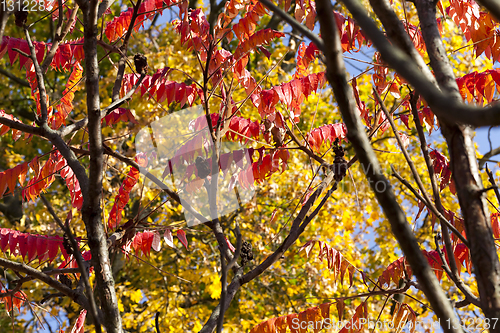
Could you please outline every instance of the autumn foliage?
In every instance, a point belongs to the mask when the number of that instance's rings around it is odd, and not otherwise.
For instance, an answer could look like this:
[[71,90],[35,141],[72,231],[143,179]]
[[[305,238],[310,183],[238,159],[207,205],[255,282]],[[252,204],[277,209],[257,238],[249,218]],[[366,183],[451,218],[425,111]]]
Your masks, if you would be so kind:
[[[498,192],[498,165],[492,156],[497,140],[489,139],[491,154],[486,158],[495,172],[487,173],[477,168],[478,151],[467,152],[472,166],[463,172],[446,136],[455,126],[402,74],[395,71],[347,8],[337,6],[328,14],[338,38],[336,53],[353,63],[347,83],[331,81],[344,67],[331,68],[327,50],[329,38],[311,37],[324,27],[323,0],[278,1],[279,11],[262,0],[208,2],[153,0],[114,3],[78,0],[46,3],[42,12],[30,12],[25,25],[16,13],[16,26],[7,26],[1,40],[0,97],[0,207],[3,214],[0,231],[0,301],[10,317],[0,317],[1,326],[10,321],[13,327],[35,332],[54,317],[59,332],[109,331],[213,332],[217,327],[229,332],[321,332],[336,322],[335,332],[363,332],[369,319],[390,322],[395,331],[415,332],[421,319],[443,319],[430,306],[420,272],[427,269],[452,300],[460,318],[486,319],[488,311],[480,298],[485,289],[476,279],[474,226],[464,212],[462,195],[469,189],[460,182],[465,171],[483,184],[475,192],[487,209],[479,209],[487,220],[485,235],[497,247],[500,239],[500,196]],[[495,107],[500,89],[500,70],[494,65],[500,58],[499,24],[494,15],[472,0],[438,1],[435,25],[449,56],[457,97],[471,107]],[[434,58],[414,3],[393,3],[394,27],[399,28],[424,65]],[[394,205],[404,206],[403,220],[419,248],[408,256],[407,245],[395,242],[395,228],[376,189],[380,186],[395,188]],[[376,166],[363,162],[364,153],[382,163],[381,173],[391,181],[374,184],[363,176]],[[203,113],[181,125],[174,116],[198,106]],[[152,151],[139,151],[138,133],[146,133]],[[356,134],[343,109],[347,108],[362,122]],[[365,134],[372,151],[356,149],[357,139]],[[416,255],[426,260],[416,271],[410,262]],[[189,195],[207,205],[205,211],[186,199]],[[229,200],[225,190],[235,196],[233,207],[223,207]],[[200,220],[199,225],[188,225],[187,213]],[[13,217],[15,198],[22,216]],[[399,43],[386,28],[392,46]],[[161,133],[160,124],[177,133]],[[465,149],[475,149],[469,135]],[[144,64],[133,63],[136,52]],[[342,86],[344,97],[335,87]]]

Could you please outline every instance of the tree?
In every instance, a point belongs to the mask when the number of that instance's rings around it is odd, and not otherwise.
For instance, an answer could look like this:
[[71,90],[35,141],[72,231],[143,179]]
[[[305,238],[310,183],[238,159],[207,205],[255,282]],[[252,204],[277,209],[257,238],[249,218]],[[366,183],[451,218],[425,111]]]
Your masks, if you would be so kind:
[[[77,0],[73,2],[40,2],[24,11],[17,2],[0,10],[0,55],[8,65],[0,69],[4,111],[0,111],[2,155],[0,179],[1,209],[5,217],[0,233],[2,301],[12,318],[12,326],[37,331],[44,324],[68,318],[74,331],[83,331],[85,320],[89,330],[113,332],[132,331],[211,331],[292,332],[318,331],[336,325],[337,331],[358,331],[378,325],[409,325],[409,331],[432,331],[435,327],[416,326],[424,321],[440,325],[444,332],[462,332],[467,325],[500,332],[500,269],[495,241],[500,237],[500,198],[494,172],[479,170],[473,139],[473,128],[500,125],[500,111],[495,102],[500,83],[500,71],[492,67],[500,55],[496,24],[500,11],[495,3],[466,1],[394,3],[370,0],[371,14],[359,1],[347,0],[334,6],[327,0],[272,3],[268,1],[210,1],[207,11],[195,1],[183,2],[141,0],[131,4]],[[348,80],[343,58],[360,50],[374,53],[367,70]],[[481,167],[499,151],[492,147],[480,160]],[[159,23],[163,11],[171,12],[167,25]],[[7,24],[12,11],[17,27]],[[31,312],[28,317],[14,315],[14,311]],[[319,263],[307,258],[316,253]]]

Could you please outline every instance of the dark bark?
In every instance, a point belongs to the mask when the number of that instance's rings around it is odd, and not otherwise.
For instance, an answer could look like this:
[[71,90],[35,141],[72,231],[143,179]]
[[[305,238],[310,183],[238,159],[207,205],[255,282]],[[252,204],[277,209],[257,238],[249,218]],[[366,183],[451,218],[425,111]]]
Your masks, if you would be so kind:
[[399,205],[390,184],[384,176],[357,112],[355,103],[351,89],[348,84],[342,55],[342,51],[338,29],[333,14],[333,10],[330,0],[318,0],[317,5],[317,11],[325,47],[324,51],[327,63],[327,78],[334,91],[335,97],[348,131],[347,136],[349,140],[353,145],[375,195],[391,225],[392,231],[399,243],[420,285],[441,323],[444,332],[462,332],[460,324],[449,301],[446,297],[434,274],[421,250],[403,211]]
[[[468,126],[460,125],[438,116],[443,135],[446,139],[450,155],[450,164],[460,205],[464,219],[466,232],[470,245],[470,251],[480,297],[481,307],[487,318],[500,318],[500,265],[492,232],[489,212],[484,198],[483,185],[478,172],[478,166],[472,139],[473,130]],[[422,33],[437,81],[442,90],[447,93],[456,101],[461,101],[461,96],[437,26],[435,3],[427,0],[416,0],[415,3],[421,24]],[[500,327],[494,327],[491,332],[500,332]],[[448,113],[453,114],[453,107]]]
[[96,274],[97,288],[102,310],[105,318],[104,324],[108,333],[122,333],[122,325],[114,285],[114,281],[111,268],[102,218],[101,204],[102,192],[103,160],[103,149],[101,127],[101,115],[99,93],[99,71],[97,53],[97,35],[98,1],[92,0],[90,2],[80,1],[79,4],[83,12],[85,65],[86,75],[87,111],[90,159],[88,195],[84,199],[82,214],[87,229],[88,243],[91,250],[93,264]]
[[437,87],[437,82],[418,51],[415,47],[410,37],[406,32],[402,22],[393,10],[388,0],[370,0],[370,3],[375,13],[382,23],[385,29],[387,35],[391,41],[393,43],[399,47],[409,56],[413,59],[415,63],[426,77],[430,81]]

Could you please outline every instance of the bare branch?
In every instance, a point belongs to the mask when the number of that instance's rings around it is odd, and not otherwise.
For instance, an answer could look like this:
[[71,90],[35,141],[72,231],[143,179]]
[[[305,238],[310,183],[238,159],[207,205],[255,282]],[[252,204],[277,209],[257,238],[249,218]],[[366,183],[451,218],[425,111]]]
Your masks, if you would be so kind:
[[[347,78],[343,61],[341,44],[339,34],[330,0],[318,0],[317,5],[317,10],[321,31],[325,45],[325,54],[327,65],[326,76],[333,89],[334,93],[348,131],[347,135],[349,140],[353,145],[360,161],[364,167],[366,176],[375,193],[375,195],[391,225],[392,230],[415,274],[419,283],[436,314],[441,321],[443,330],[447,332],[462,332],[460,324],[449,301],[446,297],[421,250],[403,211],[397,201],[391,186],[384,175],[369,141],[356,109],[356,106],[351,89],[347,82]],[[383,191],[376,187],[381,184],[385,185]],[[451,322],[451,326],[443,324]]]
[[496,147],[498,148],[493,149],[485,154],[480,160],[479,158],[479,168],[483,170],[484,166],[488,161],[491,157],[495,156],[500,154],[500,147]]
[[[438,114],[438,119],[450,153],[450,166],[464,220],[466,234],[470,244],[470,251],[477,283],[481,304],[481,308],[487,318],[500,318],[500,265],[492,230],[489,213],[481,179],[479,175],[477,161],[472,139],[472,129],[467,126],[456,124],[456,121],[449,119]],[[426,0],[415,0],[415,4],[422,29],[422,34],[434,73],[441,89],[450,95],[448,101],[460,103],[461,98],[453,71],[451,66],[437,25],[435,4]],[[455,106],[448,108],[448,115],[455,115]],[[493,331],[500,332],[500,327]]]
[[96,271],[97,288],[101,305],[105,319],[104,324],[108,333],[122,333],[122,324],[114,284],[114,280],[111,268],[102,218],[101,204],[103,168],[103,149],[101,126],[101,116],[99,92],[99,67],[97,53],[97,40],[98,0],[78,1],[83,13],[84,39],[83,47],[85,59],[87,106],[89,149],[90,153],[88,197],[84,197],[82,214],[86,227],[88,239],[88,244],[91,250],[93,264]]
[[78,267],[86,289],[87,296],[89,300],[90,304],[90,313],[91,313],[96,332],[101,332],[101,326],[97,308],[94,297],[93,291],[90,284],[89,279],[88,272],[88,268],[84,262],[81,252],[72,233],[68,223],[66,223],[66,227],[63,223],[59,218],[53,208],[49,200],[41,193],[40,197],[49,212],[59,226],[70,240],[72,245],[74,255],[77,261]]
[[[500,105],[482,108],[466,105],[450,97],[448,93],[443,93],[436,89],[434,84],[428,80],[421,70],[412,60],[409,56],[398,47],[391,44],[368,15],[366,10],[358,0],[343,0],[343,2],[358,24],[363,29],[363,33],[372,41],[374,45],[381,54],[383,59],[413,86],[424,98],[437,116],[452,122],[459,122],[479,127],[483,126],[500,125]],[[455,111],[449,112],[450,108]]]
[[0,257],[0,266],[6,268],[11,269],[17,272],[26,274],[45,283],[55,289],[59,291],[65,295],[69,297],[75,302],[80,305],[84,308],[90,310],[90,305],[86,297],[82,294],[70,288],[49,276],[46,273],[33,268],[23,263],[14,262]]
[[441,260],[443,269],[452,280],[460,291],[464,294],[466,300],[475,306],[480,307],[480,302],[478,298],[474,296],[471,290],[465,285],[461,279],[455,279],[457,275],[451,271],[444,254],[439,245],[439,238],[437,234],[434,238],[435,240],[435,246]]
[[36,57],[36,51],[34,46],[31,40],[27,27],[24,28],[27,43],[31,53],[31,57],[30,57],[32,61],[34,66],[37,79],[39,94],[39,98],[41,115],[40,124],[44,124],[47,122],[48,110],[47,104],[48,100],[47,96],[44,82],[43,73],[39,65],[38,61]]
[[29,89],[30,85],[29,82],[23,79],[19,78],[10,72],[2,68],[0,68],[0,74],[1,74],[7,77],[13,81],[25,87],[28,87]]
[[486,166],[486,172],[489,178],[490,184],[494,187],[494,191],[498,202],[500,206],[500,193],[493,176],[493,174],[488,168],[488,166]]

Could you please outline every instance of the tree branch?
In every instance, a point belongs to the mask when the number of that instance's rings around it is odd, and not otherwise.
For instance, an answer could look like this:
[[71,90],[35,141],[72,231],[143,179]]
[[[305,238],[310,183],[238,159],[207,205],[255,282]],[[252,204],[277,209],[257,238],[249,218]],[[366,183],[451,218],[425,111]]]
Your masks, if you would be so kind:
[[500,147],[496,147],[498,148],[493,149],[485,154],[480,160],[479,158],[479,168],[483,170],[484,166],[491,157],[495,156],[500,154]]
[[[260,275],[282,257],[282,256],[294,243],[323,206],[336,188],[338,183],[336,181],[325,195],[314,211],[307,217],[306,216],[314,203],[323,191],[333,180],[334,173],[332,170],[322,182],[302,207],[298,215],[294,220],[289,234],[283,242],[274,253],[267,257],[263,262],[243,276],[243,267],[237,270],[233,279],[227,290],[225,307],[223,312],[225,312],[238,289],[243,285],[251,281]],[[219,303],[202,329],[199,333],[209,333],[213,331],[217,323],[221,309],[221,304]]]
[[94,297],[93,291],[89,282],[88,269],[85,264],[82,255],[74,237],[72,233],[67,222],[66,227],[59,218],[53,208],[49,200],[41,193],[40,197],[49,212],[59,226],[70,240],[73,248],[73,253],[77,261],[78,267],[85,286],[88,299],[90,303],[90,313],[91,313],[96,332],[101,332],[101,326],[97,308]]
[[36,127],[12,120],[7,118],[1,117],[0,118],[0,124],[7,126],[13,129],[19,130],[25,133],[33,134],[35,135],[44,136],[44,132],[42,128]]
[[[38,88],[39,92],[39,97],[41,117],[39,124],[42,125],[47,122],[48,113],[48,109],[47,105],[48,99],[46,92],[43,75],[43,73],[39,65],[38,61],[36,57],[36,51],[34,46],[31,40],[27,27],[25,25],[24,30],[26,38],[30,51],[30,57],[32,61],[34,66],[37,79]],[[38,122],[36,118],[35,117],[35,121]]]
[[59,291],[65,295],[69,297],[75,302],[80,305],[84,308],[90,310],[90,305],[86,297],[82,294],[70,288],[65,285],[54,279],[44,272],[40,271],[29,266],[23,263],[14,262],[0,257],[0,266],[6,268],[11,269],[17,272],[26,274],[45,283],[51,287]]
[[[56,30],[55,39],[52,44],[51,48],[45,57],[41,65],[41,69],[42,73],[45,73],[50,65],[56,53],[59,46],[62,41],[66,37],[74,23],[78,12],[78,5],[76,5],[74,9],[70,18],[66,24],[64,30],[62,30],[62,25],[59,24]],[[63,1],[59,1],[61,2],[59,9],[59,17],[61,23],[64,16],[62,12],[63,8],[61,5]]]
[[[441,201],[440,194],[436,180],[434,169],[427,146],[426,140],[422,125],[419,120],[416,102],[418,98],[418,95],[411,93],[410,106],[413,116],[420,142],[421,150],[424,156],[432,188],[436,208],[440,214],[444,217],[445,211]],[[458,270],[453,253],[453,249],[448,231],[448,225],[440,216],[441,227],[445,243],[447,255],[450,259],[451,269],[456,280],[460,280],[458,274]]]
[[449,277],[455,284],[460,291],[464,294],[466,300],[475,306],[480,307],[480,302],[478,298],[474,296],[471,290],[465,285],[461,279],[457,278],[455,273],[453,273],[448,265],[444,254],[439,245],[439,238],[437,234],[434,238],[435,240],[435,246],[441,260],[443,269]]
[[[440,92],[431,81],[429,81],[418,66],[399,48],[391,44],[368,15],[365,9],[358,0],[343,0],[343,2],[358,24],[362,28],[363,32],[373,43],[386,63],[393,68],[418,91],[431,107],[433,111],[437,116],[454,123],[459,122],[479,127],[483,126],[500,125],[500,104],[486,108],[482,108],[466,105],[454,99],[447,93]],[[450,108],[455,111],[449,112]]]
[[122,324],[115,290],[113,277],[101,214],[102,183],[103,171],[103,148],[101,128],[101,117],[99,91],[99,67],[97,53],[97,40],[98,0],[83,1],[79,0],[78,3],[82,9],[83,13],[84,39],[83,47],[85,56],[86,85],[89,147],[90,154],[88,195],[83,202],[82,214],[86,227],[88,239],[88,244],[91,250],[92,259],[96,273],[97,286],[99,297],[105,320],[104,324],[108,333],[122,333]]
[[[384,176],[374,152],[367,137],[357,111],[352,92],[348,84],[342,55],[342,51],[339,34],[330,0],[318,0],[317,5],[317,10],[321,31],[325,44],[325,54],[327,65],[326,76],[333,89],[334,94],[348,131],[347,135],[349,140],[353,145],[365,172],[366,177],[375,193],[375,195],[391,225],[392,230],[415,274],[419,283],[437,316],[441,320],[443,331],[448,332],[462,332],[460,324],[449,301],[446,297],[421,250],[403,211],[397,202],[396,198],[390,184]],[[454,330],[444,322],[451,323],[451,327],[458,327]],[[383,184],[384,190],[378,188]]]
[[[31,55],[29,55],[34,65],[38,83],[40,107],[41,111],[41,119],[35,119],[41,128],[41,132],[40,135],[50,140],[53,145],[58,149],[69,165],[75,174],[80,184],[82,191],[82,195],[84,199],[88,193],[88,179],[85,170],[79,162],[74,154],[58,133],[49,127],[47,123],[48,112],[47,104],[48,100],[47,96],[42,72],[37,60],[35,47],[34,47],[26,27],[24,29]],[[29,126],[24,129],[30,130]]]
[[[413,176],[426,202],[426,206],[434,206],[434,205],[429,197],[416,168],[407,151],[403,144],[398,130],[391,115],[387,109],[376,89],[374,89],[374,93],[396,137],[399,146],[411,170]],[[453,253],[453,249],[449,235],[447,224],[443,223],[440,218],[440,222],[446,247],[446,251],[450,262],[451,270],[453,274],[453,278],[458,281],[458,271]],[[437,190],[437,185],[434,180],[433,185],[433,193],[435,198],[436,204],[440,207],[439,211],[441,215],[444,215],[444,210],[441,204],[438,191]],[[426,161],[427,166],[432,172],[432,178],[433,176],[433,169],[428,155]],[[419,123],[418,116],[415,121],[415,123]]]
[[420,54],[416,49],[410,37],[405,30],[402,22],[397,16],[388,0],[370,0],[370,3],[375,13],[382,23],[385,29],[385,31],[391,42],[400,48],[409,56],[422,72],[426,79],[433,83],[433,85],[437,87],[437,83],[435,78]]
[[[134,5],[133,12],[130,23],[123,41],[123,43],[119,50],[121,55],[118,65],[118,70],[112,93],[112,101],[115,101],[119,99],[119,95],[122,83],[126,65],[127,60],[127,56],[128,44],[134,26],[138,15],[138,11],[143,0],[138,0],[136,4]],[[146,74],[145,73],[140,74]]]
[[23,79],[19,78],[10,72],[2,68],[0,68],[0,74],[1,74],[7,77],[13,81],[25,87],[28,87],[29,89],[30,85],[29,82]]
[[300,33],[311,40],[316,46],[320,50],[324,50],[324,43],[322,39],[315,34],[305,26],[297,21],[291,16],[280,8],[274,4],[269,0],[258,0],[268,8],[279,16],[291,26]]
[[[477,283],[481,304],[481,308],[487,318],[500,318],[500,265],[492,230],[489,213],[483,190],[483,184],[478,172],[478,166],[472,139],[472,129],[467,126],[457,125],[455,121],[441,117],[438,113],[438,119],[450,153],[450,166],[464,220],[467,238],[470,244],[470,251]],[[455,77],[440,35],[436,19],[436,4],[428,0],[414,0],[421,26],[422,34],[434,73],[441,89],[449,95],[449,103],[460,103],[462,98],[459,92]],[[453,105],[447,113],[454,116],[456,112]],[[492,332],[500,332],[500,327],[495,327]]]
[[488,176],[490,183],[493,187],[495,195],[496,195],[497,200],[500,206],[500,192],[497,186],[496,185],[493,175],[493,174],[488,168],[488,166],[486,166],[486,172]]
[[[221,309],[217,323],[217,333],[222,333],[224,314],[226,309],[225,304],[230,301],[227,297],[227,278],[228,270],[232,269],[233,266],[237,265],[237,261],[240,255],[242,244],[241,234],[238,223],[239,222],[235,221],[236,225],[235,228],[235,232],[237,239],[236,249],[232,259],[226,264],[225,254],[222,248],[220,249],[221,257],[221,294],[220,307]],[[239,266],[238,266],[236,271],[239,270]]]

